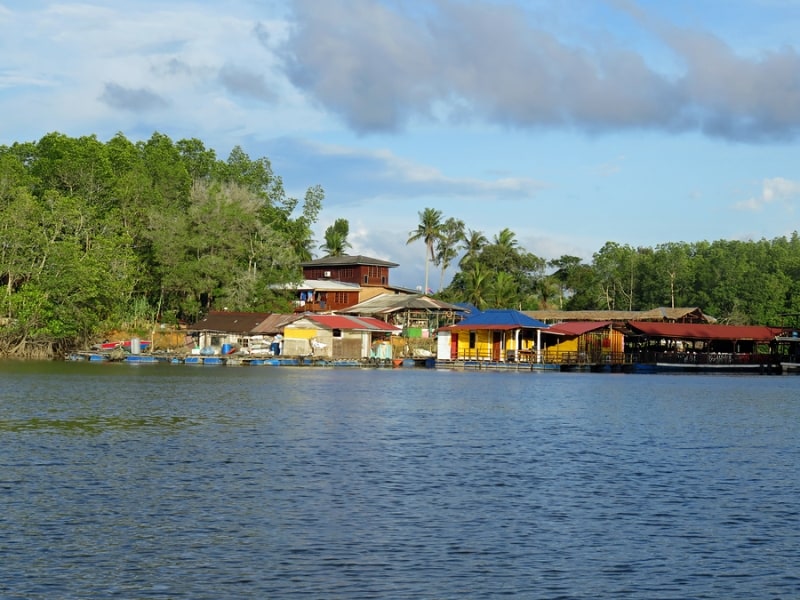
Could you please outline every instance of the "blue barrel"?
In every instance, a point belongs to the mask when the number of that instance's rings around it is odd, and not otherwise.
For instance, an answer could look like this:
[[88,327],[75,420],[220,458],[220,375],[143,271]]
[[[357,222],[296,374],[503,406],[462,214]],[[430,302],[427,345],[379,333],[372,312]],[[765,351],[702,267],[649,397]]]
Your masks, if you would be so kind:
[[221,354],[223,355],[227,355],[231,353],[233,346],[230,344],[223,344],[221,348]]

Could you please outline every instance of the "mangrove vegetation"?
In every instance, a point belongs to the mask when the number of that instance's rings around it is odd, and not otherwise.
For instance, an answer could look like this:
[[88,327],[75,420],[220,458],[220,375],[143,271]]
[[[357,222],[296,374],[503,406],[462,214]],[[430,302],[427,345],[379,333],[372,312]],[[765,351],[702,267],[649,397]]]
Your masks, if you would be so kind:
[[[119,134],[104,142],[91,135],[77,138],[51,132],[37,141],[0,146],[0,355],[49,357],[94,341],[103,332],[117,329],[145,331],[155,323],[192,322],[210,309],[277,312],[292,311],[292,298],[282,289],[301,278],[301,263],[313,258],[317,250],[336,257],[350,249],[348,221],[339,218],[326,230],[321,243],[313,239],[313,228],[324,203],[322,187],[310,186],[302,199],[289,197],[267,158],[251,158],[238,146],[224,160],[197,138],[174,141],[160,132],[136,143]],[[438,285],[437,297],[453,302],[469,302],[480,308],[645,309],[660,306],[697,306],[724,322],[777,324],[785,313],[800,313],[800,237],[753,241],[671,242],[648,248],[608,242],[587,261],[569,254],[549,261],[524,249],[510,228],[494,233],[470,229],[457,215],[446,218],[438,209],[422,210],[418,227],[407,234],[407,242],[424,244],[425,287]]]

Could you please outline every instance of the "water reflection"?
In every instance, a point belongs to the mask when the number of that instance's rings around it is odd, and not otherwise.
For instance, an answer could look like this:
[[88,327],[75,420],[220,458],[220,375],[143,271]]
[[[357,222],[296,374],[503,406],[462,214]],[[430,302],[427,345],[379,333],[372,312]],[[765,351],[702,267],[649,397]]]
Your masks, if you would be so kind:
[[530,598],[787,598],[800,596],[800,582],[794,570],[800,558],[800,487],[796,475],[800,413],[795,378],[464,373],[406,370],[254,369],[120,368],[75,365],[6,370],[0,364],[0,495],[0,595],[23,598],[492,598],[502,595]]
[[45,418],[35,418],[16,420],[6,420],[0,421],[0,432],[30,432],[75,435],[96,434],[116,430],[125,430],[148,429],[168,431],[197,424],[187,417],[171,416],[146,416],[134,417],[112,416],[86,416],[69,419]]

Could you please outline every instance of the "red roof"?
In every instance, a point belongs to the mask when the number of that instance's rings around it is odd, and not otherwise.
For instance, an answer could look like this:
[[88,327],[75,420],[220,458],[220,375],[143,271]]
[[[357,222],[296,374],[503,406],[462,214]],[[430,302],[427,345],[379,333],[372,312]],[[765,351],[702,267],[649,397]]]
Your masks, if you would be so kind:
[[605,328],[611,325],[611,321],[574,321],[570,322],[565,322],[551,325],[544,333],[552,333],[560,335],[577,336],[581,335],[587,332]]
[[323,315],[309,314],[307,318],[328,328],[333,329],[363,330],[392,332],[401,330],[401,328],[372,317],[357,317],[345,315]]
[[749,340],[765,342],[771,341],[783,331],[779,328],[763,326],[738,326],[714,324],[680,323],[667,323],[632,321],[627,324],[637,332],[653,337],[681,339],[714,340]]

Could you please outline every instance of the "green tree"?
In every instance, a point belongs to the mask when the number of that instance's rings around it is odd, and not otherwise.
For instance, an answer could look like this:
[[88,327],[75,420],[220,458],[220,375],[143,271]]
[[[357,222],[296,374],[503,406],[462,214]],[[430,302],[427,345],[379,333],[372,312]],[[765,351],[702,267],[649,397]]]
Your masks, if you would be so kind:
[[42,207],[30,193],[23,189],[17,188],[13,194],[8,194],[0,207],[0,280],[5,282],[5,316],[10,317],[14,316],[9,307],[12,294],[19,290],[24,284],[39,274],[38,262],[40,257],[44,256],[47,240],[42,228],[31,226],[44,222],[44,212]]
[[179,149],[167,135],[156,132],[145,142],[141,142],[137,144],[145,169],[149,177],[150,188],[149,193],[151,200],[148,204],[153,204],[163,207],[176,206],[183,209],[188,207],[190,193],[192,181]]
[[474,262],[464,275],[465,283],[465,301],[471,303],[480,310],[484,310],[489,304],[491,297],[491,289],[493,272],[479,262]]
[[64,195],[80,197],[106,211],[110,206],[109,192],[112,188],[112,171],[105,147],[95,136],[86,136],[79,138],[71,138],[61,133],[48,133],[37,143],[35,159],[31,165],[31,173],[39,182],[37,193],[41,198],[46,191],[56,191]]
[[688,244],[677,242],[670,242],[655,246],[655,251],[639,254],[644,260],[640,262],[640,269],[642,285],[641,294],[643,302],[647,305],[654,306],[668,305],[673,308],[683,304],[686,300],[684,292],[688,286],[690,251]]
[[3,290],[0,329],[0,354],[42,355],[78,345],[102,328],[123,326],[162,314],[191,319],[215,305],[248,310],[289,309],[280,287],[300,279],[299,261],[311,256],[312,227],[320,211],[324,194],[319,185],[309,188],[302,204],[285,196],[281,179],[273,174],[267,158],[251,160],[239,147],[223,163],[199,139],[173,141],[159,132],[135,145],[119,132],[103,145],[95,136],[76,138],[53,132],[38,141],[0,146],[0,284]]
[[7,286],[6,308],[14,323],[3,332],[2,343],[8,348],[13,344],[14,352],[22,355],[43,354],[88,340],[101,324],[118,311],[130,294],[138,264],[130,249],[129,240],[122,236],[115,224],[99,215],[96,207],[75,196],[66,196],[56,191],[48,191],[40,204],[33,205],[29,198],[21,197],[14,208],[22,215],[38,218],[40,226],[24,239],[24,246],[18,246],[17,273],[8,273],[13,285]]
[[520,298],[518,281],[509,273],[501,271],[493,274],[489,282],[489,286],[487,292],[487,303],[490,308],[510,308],[516,306]]
[[204,143],[200,140],[195,138],[178,140],[175,145],[181,157],[185,167],[192,181],[196,182],[201,181],[207,182],[211,180],[217,164],[216,154],[213,149],[206,149]]
[[548,266],[556,270],[551,274],[551,278],[557,282],[559,293],[559,309],[563,310],[566,297],[574,295],[575,291],[573,286],[575,285],[574,275],[577,268],[582,262],[580,258],[572,255],[563,255],[560,257],[549,261]]
[[320,185],[309,187],[305,195],[302,210],[302,214],[295,219],[290,221],[291,225],[288,229],[291,245],[300,261],[309,261],[312,257],[311,249],[314,243],[312,227],[316,223],[324,198],[324,192]]
[[631,246],[609,241],[597,252],[593,256],[593,268],[602,287],[604,309],[633,310],[636,279],[636,252]]
[[345,254],[346,249],[352,246],[347,240],[349,233],[349,223],[347,219],[341,218],[337,218],[325,231],[324,237],[326,241],[319,248],[325,251],[327,256],[341,256]]
[[484,248],[489,244],[488,240],[484,234],[480,231],[469,229],[466,232],[462,240],[462,249],[464,253],[459,263],[459,267],[463,270],[479,257]]
[[439,238],[436,240],[435,261],[440,267],[440,277],[439,290],[441,291],[443,284],[446,271],[458,254],[459,248],[459,243],[463,241],[464,237],[464,221],[450,217],[442,224]]
[[442,215],[441,211],[431,208],[427,208],[418,213],[420,222],[416,230],[409,232],[408,244],[412,243],[418,240],[423,240],[426,246],[425,255],[425,274],[424,293],[427,294],[429,289],[428,285],[429,279],[429,263],[436,260],[435,251],[435,245],[441,236],[442,230]]

